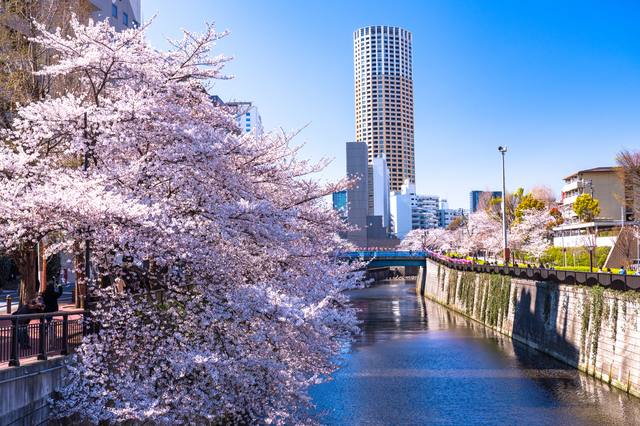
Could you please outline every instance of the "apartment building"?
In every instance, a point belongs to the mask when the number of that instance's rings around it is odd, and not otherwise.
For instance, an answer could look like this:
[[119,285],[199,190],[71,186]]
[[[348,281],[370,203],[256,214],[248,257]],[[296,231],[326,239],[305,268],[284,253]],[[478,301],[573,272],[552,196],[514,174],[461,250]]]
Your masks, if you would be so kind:
[[95,21],[99,21],[108,20],[111,25],[118,31],[123,31],[127,29],[138,27],[142,21],[141,10],[141,0],[87,0],[91,12]]
[[623,196],[623,188],[616,174],[614,167],[599,167],[576,172],[564,178],[564,185],[562,189],[562,204],[570,208],[579,196],[583,194],[587,194],[591,195],[593,199],[598,200],[601,211],[597,219],[613,221],[620,221],[621,219],[630,220],[633,213],[631,209],[626,209],[616,196]]

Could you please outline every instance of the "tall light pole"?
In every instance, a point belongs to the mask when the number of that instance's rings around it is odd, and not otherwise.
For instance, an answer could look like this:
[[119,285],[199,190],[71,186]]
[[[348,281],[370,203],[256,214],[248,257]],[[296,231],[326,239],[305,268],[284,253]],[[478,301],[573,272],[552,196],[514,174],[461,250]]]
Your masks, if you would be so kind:
[[507,266],[509,261],[510,255],[510,251],[508,247],[507,238],[506,206],[506,196],[505,173],[505,154],[507,151],[507,145],[505,145],[503,149],[502,145],[497,148],[502,154],[502,209],[503,231],[504,263]]

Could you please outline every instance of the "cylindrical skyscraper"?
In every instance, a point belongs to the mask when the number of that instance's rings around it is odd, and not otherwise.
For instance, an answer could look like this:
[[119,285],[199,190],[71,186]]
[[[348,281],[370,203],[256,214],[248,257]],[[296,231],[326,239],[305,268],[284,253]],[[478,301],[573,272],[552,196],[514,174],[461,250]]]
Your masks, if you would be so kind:
[[414,126],[412,68],[412,34],[402,28],[386,26],[369,26],[354,31],[354,58],[356,129],[356,142],[367,142],[369,163],[373,163],[373,158],[382,157],[384,153],[390,173],[390,191],[399,191],[405,179],[415,184]]

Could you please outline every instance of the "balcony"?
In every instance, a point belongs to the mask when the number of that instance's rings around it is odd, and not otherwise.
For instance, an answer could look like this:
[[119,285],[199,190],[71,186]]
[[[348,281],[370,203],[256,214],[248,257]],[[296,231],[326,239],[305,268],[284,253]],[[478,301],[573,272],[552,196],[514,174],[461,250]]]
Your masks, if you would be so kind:
[[563,203],[563,205],[568,206],[573,204],[580,195],[581,194],[576,194],[576,195],[569,197],[564,198]]
[[564,193],[570,192],[577,189],[584,188],[584,181],[582,180],[578,180],[563,186],[562,191]]

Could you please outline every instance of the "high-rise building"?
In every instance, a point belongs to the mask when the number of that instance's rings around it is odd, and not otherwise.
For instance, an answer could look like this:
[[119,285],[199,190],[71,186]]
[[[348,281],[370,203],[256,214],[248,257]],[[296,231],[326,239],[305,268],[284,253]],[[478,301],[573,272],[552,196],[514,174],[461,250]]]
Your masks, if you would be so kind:
[[[386,192],[384,176],[389,176],[383,161],[381,166],[368,164],[367,157],[367,145],[362,142],[347,142],[346,147],[346,155],[347,177],[360,179],[354,186],[347,190],[346,198],[347,202],[347,222],[359,228],[358,230],[352,230],[340,235],[358,247],[392,247],[398,244],[398,240],[389,235],[388,228],[383,224],[389,222],[388,207],[386,219],[384,205],[370,207],[370,199],[384,203],[384,192],[389,193],[387,179]],[[371,214],[371,208],[375,211],[381,209],[380,214]],[[388,196],[386,200],[388,206]],[[376,190],[376,181],[378,181]]]
[[387,26],[369,26],[354,31],[354,58],[356,134],[356,141],[367,143],[368,160],[371,164],[374,158],[381,157],[386,153],[386,160],[390,173],[390,191],[399,191],[406,179],[415,184],[414,124],[412,67],[412,34],[402,28]]

